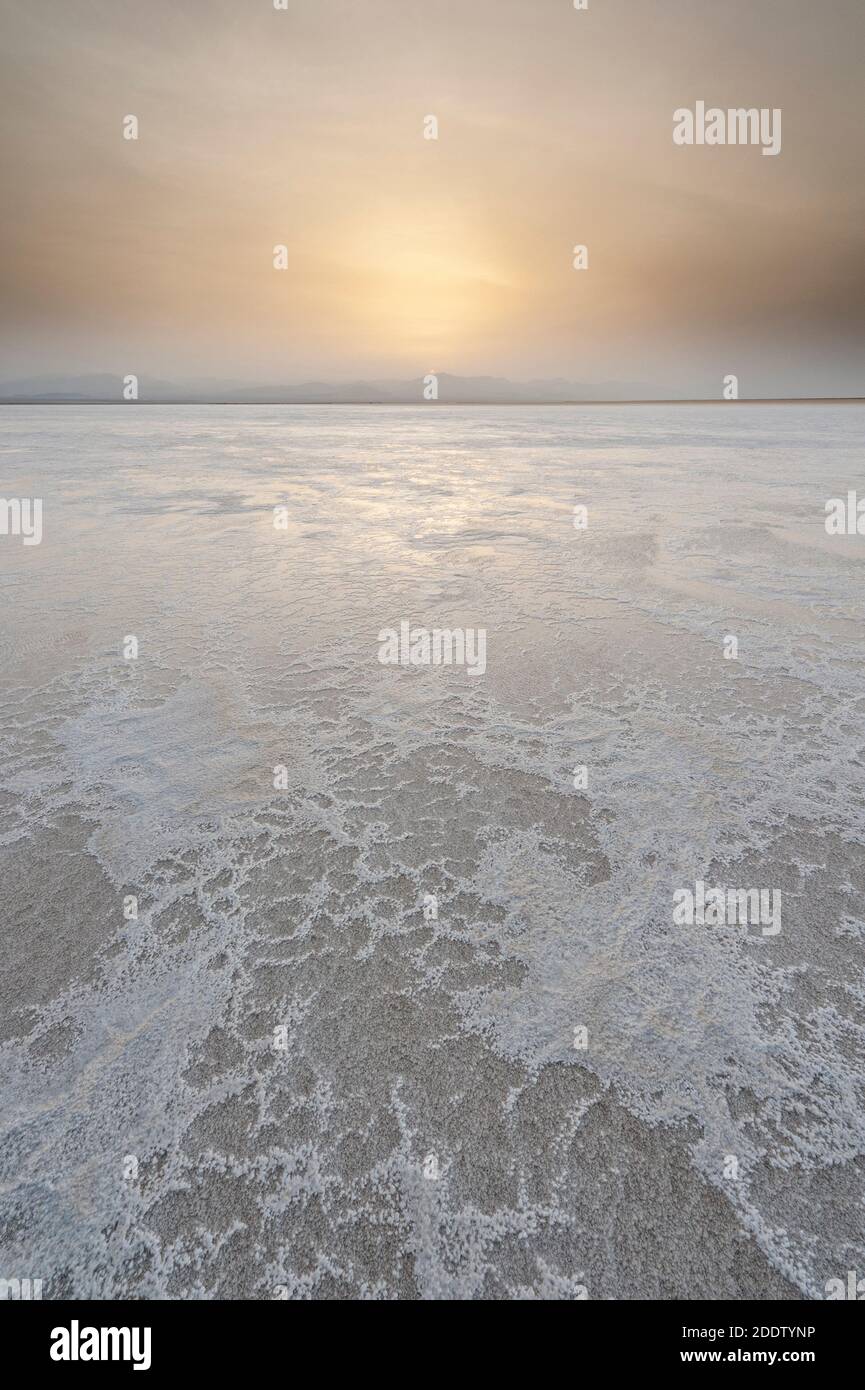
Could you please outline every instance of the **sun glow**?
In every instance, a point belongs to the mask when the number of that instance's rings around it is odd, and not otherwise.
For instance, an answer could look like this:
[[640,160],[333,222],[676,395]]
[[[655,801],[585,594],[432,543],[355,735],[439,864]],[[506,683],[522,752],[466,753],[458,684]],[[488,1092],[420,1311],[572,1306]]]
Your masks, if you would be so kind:
[[453,216],[444,216],[438,208],[422,221],[414,214],[410,225],[395,211],[393,216],[359,225],[351,239],[348,257],[342,252],[343,272],[352,282],[351,316],[370,332],[394,341],[421,346],[427,351],[451,349],[487,329],[504,314],[513,291],[507,274],[496,262],[495,253],[482,235]]

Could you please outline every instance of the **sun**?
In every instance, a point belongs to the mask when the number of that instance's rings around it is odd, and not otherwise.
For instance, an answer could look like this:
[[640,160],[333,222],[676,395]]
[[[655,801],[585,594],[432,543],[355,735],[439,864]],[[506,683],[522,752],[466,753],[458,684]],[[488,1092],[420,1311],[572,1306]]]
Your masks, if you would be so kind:
[[448,353],[485,332],[502,314],[509,295],[508,277],[498,260],[494,242],[452,210],[437,207],[420,216],[415,208],[410,221],[392,208],[389,215],[359,222],[344,253],[344,272],[351,283],[350,310],[351,318],[382,342],[412,344],[430,356]]

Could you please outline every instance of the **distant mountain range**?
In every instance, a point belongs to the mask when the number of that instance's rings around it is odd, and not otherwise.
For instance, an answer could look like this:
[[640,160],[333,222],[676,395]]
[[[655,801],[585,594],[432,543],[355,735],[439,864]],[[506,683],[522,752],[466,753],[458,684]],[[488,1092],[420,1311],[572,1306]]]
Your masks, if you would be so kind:
[[[190,382],[187,386],[140,376],[138,384],[138,403],[338,404],[381,403],[410,404],[424,401],[424,379],[388,381],[312,382],[251,386],[216,380]],[[441,372],[436,377],[439,403],[525,403],[612,400],[659,397],[657,392],[635,383],[578,384],[561,379],[515,382],[499,377],[463,377]],[[80,376],[46,376],[0,382],[0,403],[123,403],[123,377],[103,373]]]
[[[335,382],[310,382],[253,386],[212,379],[175,383],[139,376],[137,401],[124,401],[124,378],[116,375],[99,373],[76,376],[43,376],[0,382],[0,404],[343,404],[423,404],[426,379]],[[712,382],[703,395],[661,390],[642,383],[626,382],[577,383],[560,378],[519,382],[500,377],[464,377],[442,372],[436,375],[438,403],[443,404],[550,404],[598,402],[722,402],[721,393]],[[766,400],[862,400],[862,397],[796,397],[762,397]]]

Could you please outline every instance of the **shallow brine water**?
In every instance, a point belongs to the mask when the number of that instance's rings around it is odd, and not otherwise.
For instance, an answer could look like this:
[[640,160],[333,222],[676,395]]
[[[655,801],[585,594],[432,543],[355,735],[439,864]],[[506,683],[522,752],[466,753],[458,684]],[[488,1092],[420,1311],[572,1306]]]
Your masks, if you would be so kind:
[[[827,1280],[865,1272],[865,1035],[863,537],[827,535],[824,504],[861,478],[863,411],[855,407],[417,408],[216,407],[8,408],[0,418],[4,496],[43,499],[41,544],[0,535],[3,580],[0,829],[4,950],[0,956],[0,1277],[42,1278],[45,1297],[823,1297]],[[674,921],[675,894],[700,884],[774,893],[779,924]],[[380,661],[384,631],[484,632],[485,666]]]

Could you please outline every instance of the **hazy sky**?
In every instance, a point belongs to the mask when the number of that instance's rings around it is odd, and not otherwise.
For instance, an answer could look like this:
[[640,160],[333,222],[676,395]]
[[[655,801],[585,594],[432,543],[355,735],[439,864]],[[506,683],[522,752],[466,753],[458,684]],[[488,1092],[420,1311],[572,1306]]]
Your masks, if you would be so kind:
[[[583,13],[569,0],[288,0],[284,12],[267,0],[2,0],[2,227],[3,377],[106,371],[185,381],[211,376],[255,382],[419,376],[428,371],[637,382],[713,396],[724,373],[738,373],[743,395],[865,393],[865,124],[863,114],[864,0],[591,0]],[[673,111],[702,100],[709,106],[782,108],[782,150],[772,159],[755,147],[678,147],[672,141]],[[121,122],[131,113],[140,121],[138,141],[124,140]],[[571,266],[576,243],[589,246],[588,271]],[[275,244],[288,246],[288,270],[272,268]],[[439,140],[423,139],[424,117],[438,119]]]

